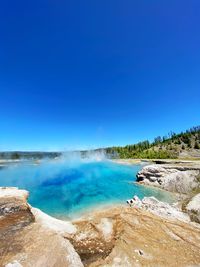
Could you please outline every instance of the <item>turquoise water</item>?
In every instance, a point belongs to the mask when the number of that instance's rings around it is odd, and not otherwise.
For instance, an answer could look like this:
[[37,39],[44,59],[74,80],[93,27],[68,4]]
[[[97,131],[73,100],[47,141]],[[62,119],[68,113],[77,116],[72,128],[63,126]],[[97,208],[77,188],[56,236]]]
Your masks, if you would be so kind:
[[98,205],[110,204],[115,202],[120,203],[125,203],[126,199],[132,198],[135,194],[141,198],[145,196],[154,196],[161,200],[169,201],[169,195],[159,190],[144,187],[133,183],[136,178],[136,173],[141,169],[141,165],[134,165],[130,166],[117,164],[109,161],[85,161],[81,160],[73,161],[63,160],[61,161],[47,161],[37,165],[31,164],[20,164],[1,169],[0,172],[0,186],[15,186],[23,189],[27,189],[30,193],[29,202],[32,206],[37,207],[47,213],[56,217],[72,217],[76,214],[83,212]]

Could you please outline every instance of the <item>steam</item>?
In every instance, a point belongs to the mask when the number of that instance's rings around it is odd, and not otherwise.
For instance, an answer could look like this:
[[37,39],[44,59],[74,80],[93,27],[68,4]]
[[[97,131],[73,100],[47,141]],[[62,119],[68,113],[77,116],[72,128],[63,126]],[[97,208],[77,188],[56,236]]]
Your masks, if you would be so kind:
[[78,162],[82,163],[87,162],[93,162],[98,161],[96,162],[103,161],[107,160],[107,156],[104,150],[98,151],[90,150],[92,151],[86,151],[82,152],[78,151],[72,152],[63,152],[61,157],[60,158],[61,161],[65,161],[69,163]]
[[[52,159],[48,158],[44,158],[41,160],[25,160],[18,163],[9,164],[6,168],[3,168],[0,172],[0,185],[5,186],[16,186],[20,188],[29,190],[32,192],[37,191],[40,186],[47,181],[50,181],[58,179],[62,180],[67,176],[71,177],[75,175],[78,176],[80,171],[80,174],[88,179],[93,176],[93,171],[97,177],[101,175],[99,168],[92,167],[94,168],[92,173],[88,171],[86,165],[89,163],[101,162],[105,162],[107,159],[106,155],[104,151],[85,151],[84,153],[80,152],[65,152],[59,157]],[[65,198],[71,198],[71,193],[70,189],[65,189]]]

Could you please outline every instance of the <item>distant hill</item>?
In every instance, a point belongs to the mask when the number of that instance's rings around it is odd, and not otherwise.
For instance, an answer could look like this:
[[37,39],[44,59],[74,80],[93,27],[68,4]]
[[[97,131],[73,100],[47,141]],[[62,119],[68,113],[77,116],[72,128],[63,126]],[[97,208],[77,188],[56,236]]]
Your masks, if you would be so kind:
[[106,153],[114,157],[125,158],[138,158],[155,159],[155,158],[159,159],[172,158],[200,158],[200,126],[196,126],[198,127],[193,127],[186,131],[178,134],[171,132],[166,136],[161,137],[161,136],[156,137],[152,143],[147,140],[132,145],[128,145],[123,147],[109,147],[105,149]]
[[31,160],[39,159],[50,158],[50,159],[55,158],[61,156],[62,153],[58,152],[33,152],[13,151],[5,152],[7,151],[3,152],[0,152],[0,159],[9,159],[16,160],[20,159]]

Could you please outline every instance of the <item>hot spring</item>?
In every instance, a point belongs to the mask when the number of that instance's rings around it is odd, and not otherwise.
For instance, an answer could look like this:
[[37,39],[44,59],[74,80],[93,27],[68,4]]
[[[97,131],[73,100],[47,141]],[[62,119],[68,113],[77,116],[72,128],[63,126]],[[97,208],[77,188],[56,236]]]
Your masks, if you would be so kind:
[[136,194],[141,198],[145,196],[154,196],[160,200],[167,201],[171,200],[169,194],[159,190],[138,185],[134,183],[137,172],[141,169],[142,165],[121,165],[108,160],[84,159],[64,159],[60,160],[49,160],[36,164],[28,162],[9,166],[0,170],[0,186],[13,186],[28,190],[30,194],[28,202],[33,206],[38,208],[50,215],[60,218],[72,218],[98,206],[118,203],[123,204],[127,199],[131,198]]

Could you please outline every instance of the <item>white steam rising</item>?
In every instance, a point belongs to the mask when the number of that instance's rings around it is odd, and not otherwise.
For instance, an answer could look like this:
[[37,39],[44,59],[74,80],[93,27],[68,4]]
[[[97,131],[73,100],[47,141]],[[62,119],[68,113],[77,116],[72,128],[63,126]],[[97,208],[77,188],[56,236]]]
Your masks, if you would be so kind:
[[63,152],[61,157],[60,160],[70,162],[90,162],[99,161],[103,161],[107,160],[107,157],[105,151],[101,150],[102,151],[94,151],[90,150],[92,151],[87,151],[83,153],[78,151],[76,152]]

